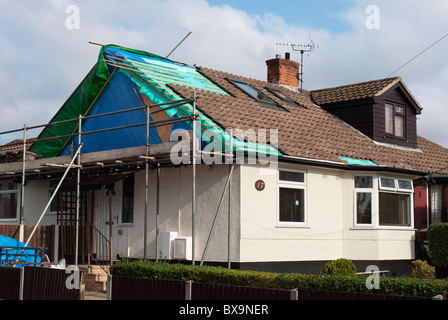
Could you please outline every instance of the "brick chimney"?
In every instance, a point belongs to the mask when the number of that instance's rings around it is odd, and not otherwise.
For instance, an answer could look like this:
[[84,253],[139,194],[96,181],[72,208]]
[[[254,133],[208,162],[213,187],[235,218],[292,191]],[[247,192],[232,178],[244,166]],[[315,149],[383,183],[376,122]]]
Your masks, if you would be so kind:
[[267,76],[268,82],[277,84],[283,86],[288,87],[291,89],[298,90],[299,84],[299,79],[298,79],[300,63],[290,60],[290,53],[285,53],[285,59],[281,59],[281,55],[277,54],[275,59],[271,59],[266,61],[267,67]]

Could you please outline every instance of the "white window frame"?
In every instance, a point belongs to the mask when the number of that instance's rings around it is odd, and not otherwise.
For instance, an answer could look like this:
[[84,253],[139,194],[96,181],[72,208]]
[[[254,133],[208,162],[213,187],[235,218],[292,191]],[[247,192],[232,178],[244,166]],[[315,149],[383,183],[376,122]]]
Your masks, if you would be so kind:
[[[373,175],[366,173],[368,174],[357,174],[353,176],[354,196],[354,225],[357,227],[374,227],[375,225],[377,208],[376,207],[376,199],[377,181]],[[372,215],[370,224],[364,223],[358,223],[357,218],[357,193],[371,193],[371,211]],[[364,188],[356,187],[355,182],[355,177],[363,177],[363,176],[367,177],[367,176],[372,178],[372,188]]]
[[[353,186],[354,190],[353,195],[353,227],[358,228],[392,229],[413,229],[414,223],[414,211],[413,194],[414,190],[412,181],[411,179],[393,176],[388,176],[384,175],[378,176],[374,174],[365,172],[363,173],[359,173],[353,174]],[[380,225],[380,213],[379,202],[380,192],[382,193],[401,194],[409,196],[409,225],[405,226],[385,225]],[[370,224],[357,223],[357,192],[365,193],[372,192],[372,216]],[[372,188],[355,188],[355,176],[371,176],[373,181]],[[394,188],[381,185],[381,179],[394,179]],[[407,181],[411,184],[411,189],[407,189],[399,188],[399,181]]]
[[[20,211],[21,192],[20,191],[19,184],[15,183],[14,182],[15,188],[16,189],[0,190],[0,194],[11,194],[15,193],[16,194],[16,198],[17,204],[16,214],[15,218],[0,218],[0,221],[3,222],[9,222],[18,221],[18,219]],[[4,182],[0,182],[0,184],[7,184],[14,183],[10,181],[6,181]]]
[[[306,189],[307,175],[305,170],[294,169],[288,168],[279,168],[277,171],[277,227],[307,227],[307,191]],[[304,213],[304,217],[303,222],[296,221],[292,222],[288,221],[280,221],[280,188],[297,189],[304,191],[304,208],[303,206]],[[304,182],[296,182],[292,181],[280,180],[280,171],[302,173],[304,178]]]

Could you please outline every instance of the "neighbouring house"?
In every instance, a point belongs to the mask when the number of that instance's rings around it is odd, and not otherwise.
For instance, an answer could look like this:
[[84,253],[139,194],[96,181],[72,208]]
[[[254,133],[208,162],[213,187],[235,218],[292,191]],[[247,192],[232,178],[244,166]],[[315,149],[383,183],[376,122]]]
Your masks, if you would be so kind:
[[[9,226],[22,229],[38,225],[55,226],[53,259],[65,258],[71,262],[111,261],[119,257],[184,260],[194,262],[217,263],[243,269],[317,273],[327,261],[343,257],[352,259],[360,270],[371,264],[398,274],[408,273],[410,262],[416,258],[416,234],[423,233],[430,223],[443,219],[447,204],[444,183],[448,175],[448,149],[417,135],[417,118],[422,112],[422,108],[399,77],[378,80],[319,90],[300,92],[297,78],[299,63],[279,57],[266,61],[268,80],[264,81],[172,61],[150,53],[111,45],[101,47],[97,63],[34,141],[16,141],[15,148],[0,148],[0,231]],[[23,160],[24,143],[28,156]],[[20,235],[24,241],[27,235],[22,230]]]

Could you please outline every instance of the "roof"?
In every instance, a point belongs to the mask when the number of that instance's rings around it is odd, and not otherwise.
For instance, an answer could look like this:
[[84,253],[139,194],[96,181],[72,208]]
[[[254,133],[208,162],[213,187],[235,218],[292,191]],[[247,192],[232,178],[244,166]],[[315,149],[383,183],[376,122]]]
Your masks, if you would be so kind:
[[[408,171],[448,173],[448,149],[418,136],[418,149],[413,149],[380,144],[372,140],[348,124],[317,105],[325,103],[376,96],[397,84],[404,86],[400,77],[377,80],[333,88],[313,91],[311,97],[267,82],[202,67],[196,67],[168,60],[152,54],[116,46],[103,46],[97,64],[79,87],[63,106],[52,121],[74,118],[80,113],[84,115],[103,112],[111,107],[126,108],[136,106],[128,104],[140,101],[156,103],[190,98],[194,94],[198,95],[197,108],[200,113],[199,119],[203,125],[202,129],[211,128],[223,137],[223,141],[228,141],[225,129],[241,130],[278,129],[278,154],[284,159],[293,159],[340,165],[351,169],[357,166]],[[229,82],[229,78],[246,82],[280,105],[282,109],[268,108]],[[42,157],[60,155],[68,149],[68,138],[62,143],[52,145],[48,140],[33,144],[31,150]],[[135,131],[128,131],[124,134],[92,139],[92,144],[121,141],[129,146]],[[192,114],[191,104],[179,108],[165,109],[165,117],[172,118]],[[48,126],[39,137],[58,136],[76,131],[76,125],[55,131],[53,126]],[[297,102],[296,106],[287,103],[266,88],[276,88]],[[141,121],[143,113],[131,119],[120,118],[115,120],[118,126],[125,121]],[[159,143],[162,139],[159,132],[154,131],[153,143]],[[83,126],[95,128],[100,122],[86,121]],[[275,152],[275,146],[268,146],[271,141],[268,133],[266,148],[270,148],[270,152]],[[123,91],[118,95],[115,90],[123,90],[129,93],[129,98],[123,98]],[[234,138],[236,142],[248,145],[247,141]],[[113,144],[101,147],[108,149],[117,146]],[[136,141],[137,145],[145,145],[145,141]],[[83,135],[83,143],[87,139]]]
[[[278,129],[279,143],[279,149],[284,155],[304,159],[323,161],[334,163],[348,164],[345,158],[366,161],[360,163],[396,169],[436,172],[448,174],[448,149],[418,136],[418,149],[412,149],[386,145],[377,143],[343,121],[318,106],[305,95],[266,82],[230,74],[206,68],[199,68],[202,73],[232,95],[225,96],[202,92],[197,107],[226,128],[239,128],[243,130],[253,128]],[[280,111],[266,108],[256,102],[229,83],[225,78],[233,78],[245,81],[283,106],[287,111]],[[293,107],[283,102],[271,93],[265,87],[276,87],[306,108]],[[384,82],[368,92],[369,95],[375,95],[394,81]],[[187,97],[192,92],[189,88],[181,86],[175,86],[176,91]],[[358,90],[363,86],[355,86]]]
[[376,97],[380,96],[391,88],[396,85],[400,85],[416,107],[417,111],[423,109],[413,96],[400,77],[393,77],[391,78],[387,78],[370,81],[351,84],[329,88],[314,90],[310,92],[311,98],[317,105],[326,105],[336,103],[353,101]]

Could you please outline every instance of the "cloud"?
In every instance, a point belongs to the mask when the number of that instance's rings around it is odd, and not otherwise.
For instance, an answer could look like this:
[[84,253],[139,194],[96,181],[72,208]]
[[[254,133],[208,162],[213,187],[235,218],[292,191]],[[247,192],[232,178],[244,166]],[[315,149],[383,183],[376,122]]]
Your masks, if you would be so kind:
[[[365,27],[368,1],[351,1],[352,5],[332,13],[347,27],[340,31],[334,31],[327,27],[315,27],[319,24],[288,23],[280,16],[270,13],[256,15],[224,5],[212,6],[205,0],[95,0],[46,0],[40,1],[28,0],[14,1],[0,0],[0,92],[0,131],[48,122],[81,81],[96,61],[100,48],[87,43],[93,41],[105,44],[112,43],[148,51],[161,55],[167,55],[189,31],[193,34],[169,57],[175,60],[264,80],[266,76],[266,60],[290,50],[293,59],[300,60],[300,55],[290,47],[275,45],[279,42],[308,43],[310,35],[318,47],[313,53],[304,56],[304,88],[313,89],[375,79],[385,77],[448,32],[448,3],[444,0],[433,0],[430,5],[422,1],[412,0],[376,0],[375,4],[380,10],[380,30],[370,30]],[[420,134],[448,147],[448,134],[434,130],[436,123],[441,125],[445,114],[448,62],[445,58],[448,47],[448,37],[397,73],[424,107],[419,126]],[[80,14],[79,29],[70,30],[66,28],[67,15],[66,8],[70,5],[77,5]]]

